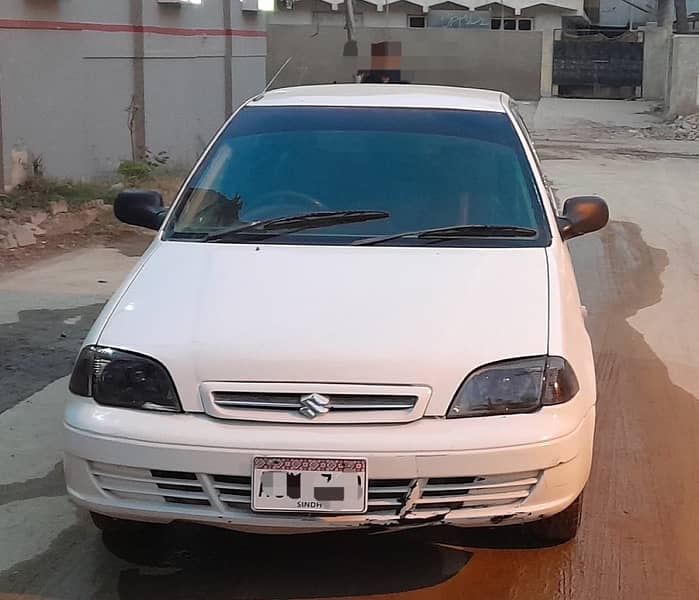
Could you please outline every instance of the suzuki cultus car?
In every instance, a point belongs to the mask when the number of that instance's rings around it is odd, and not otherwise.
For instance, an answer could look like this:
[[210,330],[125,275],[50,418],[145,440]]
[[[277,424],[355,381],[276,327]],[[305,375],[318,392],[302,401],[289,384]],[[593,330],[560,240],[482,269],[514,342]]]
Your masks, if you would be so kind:
[[463,527],[522,524],[534,540],[552,544],[573,538],[580,522],[582,494],[591,468],[596,397],[593,359],[566,240],[603,227],[609,218],[605,202],[593,196],[568,199],[559,215],[524,125],[512,101],[503,93],[442,87],[366,85],[307,86],[268,92],[248,101],[218,132],[167,211],[158,192],[122,191],[114,206],[121,221],[158,230],[158,235],[94,324],[74,366],[65,414],[65,474],[70,498],[90,511],[99,528],[117,530],[136,522],[196,522],[245,531],[280,533],[440,524]]

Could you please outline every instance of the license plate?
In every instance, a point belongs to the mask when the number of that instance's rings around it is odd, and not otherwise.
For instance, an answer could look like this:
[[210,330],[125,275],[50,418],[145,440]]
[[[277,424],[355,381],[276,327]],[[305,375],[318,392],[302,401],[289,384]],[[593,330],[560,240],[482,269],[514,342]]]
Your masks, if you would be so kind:
[[296,512],[313,513],[362,513],[366,511],[367,504],[366,459],[338,459],[275,457],[255,457],[253,468],[252,509],[256,511]]

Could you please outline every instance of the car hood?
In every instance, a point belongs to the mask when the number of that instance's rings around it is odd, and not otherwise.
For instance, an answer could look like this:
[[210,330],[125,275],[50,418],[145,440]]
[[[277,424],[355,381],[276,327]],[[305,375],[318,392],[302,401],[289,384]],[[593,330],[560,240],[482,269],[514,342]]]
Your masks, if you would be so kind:
[[173,378],[185,410],[202,411],[199,389],[200,382],[282,382],[371,384],[428,386],[432,392],[427,414],[444,414],[453,396],[466,375],[481,365],[508,358],[546,354],[548,338],[548,299],[547,260],[544,248],[458,248],[336,247],[157,242],[105,320],[98,343],[152,356],[166,365]]

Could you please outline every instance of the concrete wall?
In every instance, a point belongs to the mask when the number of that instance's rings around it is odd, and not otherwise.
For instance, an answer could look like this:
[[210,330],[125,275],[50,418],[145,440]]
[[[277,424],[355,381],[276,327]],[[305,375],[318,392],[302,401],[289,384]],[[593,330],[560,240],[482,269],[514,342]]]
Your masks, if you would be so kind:
[[22,19],[71,20],[97,23],[101,22],[114,24],[128,22],[129,16],[129,5],[128,1],[95,2],[91,0],[73,0],[68,2],[59,0],[1,0],[0,5],[0,19]]
[[[202,4],[177,7],[159,5],[153,0],[143,0],[144,58],[135,58],[135,33],[130,0],[96,2],[92,0],[0,0],[0,87],[3,109],[3,146],[6,164],[12,145],[23,142],[32,153],[42,156],[48,176],[79,178],[113,174],[121,161],[131,157],[127,110],[135,94],[135,63],[143,63],[145,143],[152,152],[168,151],[174,163],[191,164],[226,116],[225,72],[230,65],[233,107],[264,88],[266,44],[264,16],[241,13],[239,0],[205,0]],[[231,2],[230,30],[224,24],[223,2]]]
[[534,19],[534,29],[542,32],[541,75],[541,96],[547,97],[552,95],[553,50],[554,30],[562,28],[562,15],[560,11],[553,12],[550,8],[542,5],[522,10],[522,16],[531,17]]
[[669,116],[685,115],[699,112],[699,36],[691,35],[674,35],[672,45],[672,57],[669,94],[667,102]]
[[648,26],[644,32],[643,98],[651,100],[664,100],[668,84],[669,62],[669,36],[666,29]]
[[359,57],[342,57],[343,47],[346,37],[345,31],[341,27],[289,26],[269,25],[268,30],[268,48],[267,71],[272,75],[289,56],[295,57],[275,83],[275,87],[320,83],[352,81],[357,70],[370,68],[370,43],[382,41],[402,41],[402,77],[414,83],[452,85],[504,90],[519,99],[538,99],[541,88],[541,60],[542,32],[445,30],[441,29],[402,29],[396,28],[374,29],[363,28],[357,31]]
[[[562,28],[562,15],[576,14],[580,4],[579,0],[559,0],[556,6],[541,4],[524,8],[518,13],[512,8],[503,4],[489,4],[484,7],[490,10],[493,17],[516,16],[534,19],[534,30],[542,32],[541,65],[541,78],[540,95],[549,97],[552,93],[553,43],[553,30]],[[344,26],[344,12],[341,5],[336,12],[322,0],[315,0],[314,3],[297,3],[291,11],[280,7],[268,16],[269,25],[333,25],[339,27]],[[380,13],[374,5],[359,1],[357,5],[357,22],[359,27],[375,28],[384,27],[406,28],[409,15],[428,15],[421,12],[421,7],[407,2],[399,2],[386,5]]]

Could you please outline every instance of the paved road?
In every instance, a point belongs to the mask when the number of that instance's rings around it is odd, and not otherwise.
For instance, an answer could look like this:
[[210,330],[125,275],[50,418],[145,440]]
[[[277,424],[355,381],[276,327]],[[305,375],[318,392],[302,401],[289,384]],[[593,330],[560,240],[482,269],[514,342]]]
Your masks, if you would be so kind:
[[699,185],[696,160],[625,157],[542,148],[547,173],[562,197],[578,193],[600,193],[609,199],[614,219],[606,231],[571,243],[596,355],[600,392],[595,463],[586,496],[583,529],[575,543],[552,549],[504,549],[522,543],[512,531],[462,533],[448,529],[416,531],[398,535],[271,538],[185,527],[138,539],[102,539],[83,512],[72,507],[63,495],[59,432],[62,396],[75,349],[101,304],[135,259],[114,249],[97,249],[74,253],[0,281],[0,477],[0,598],[125,600],[140,599],[319,598],[398,594],[405,600],[654,599],[696,599],[699,586],[699,371],[698,267]]

